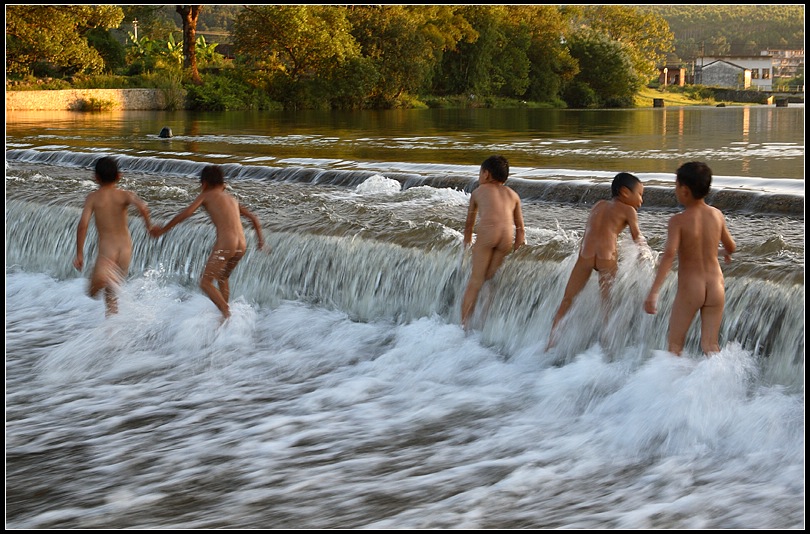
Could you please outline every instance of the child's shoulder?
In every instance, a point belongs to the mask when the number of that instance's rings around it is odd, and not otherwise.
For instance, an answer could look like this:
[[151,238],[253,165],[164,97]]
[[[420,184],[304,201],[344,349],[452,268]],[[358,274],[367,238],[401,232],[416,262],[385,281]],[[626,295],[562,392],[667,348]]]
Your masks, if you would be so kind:
[[601,199],[596,202],[591,208],[590,212],[595,212],[605,210],[609,210],[613,208],[613,204],[612,200]]
[[610,200],[606,200],[600,201],[605,203],[610,207],[606,208],[616,212],[626,214],[631,214],[636,212],[636,209],[632,206],[616,198]]

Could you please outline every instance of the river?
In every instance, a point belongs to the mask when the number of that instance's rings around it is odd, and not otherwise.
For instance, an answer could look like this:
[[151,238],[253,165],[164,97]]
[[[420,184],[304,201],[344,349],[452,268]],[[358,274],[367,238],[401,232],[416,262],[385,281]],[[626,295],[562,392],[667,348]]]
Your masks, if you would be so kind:
[[[9,112],[6,118],[6,527],[11,529],[178,528],[322,529],[333,528],[804,529],[804,107],[791,105],[593,110],[396,110],[347,113]],[[92,227],[84,272],[72,268],[78,218],[84,197],[95,188],[91,170],[99,155],[116,156],[123,176],[120,186],[144,198],[156,223],[165,223],[197,195],[201,167],[222,164],[231,191],[260,218],[271,251],[256,251],[254,232],[246,225],[249,250],[231,279],[233,317],[221,326],[218,312],[196,284],[213,242],[213,229],[202,211],[158,240],[150,239],[134,209],[130,221],[135,253],[118,315],[105,319],[103,302],[86,296],[87,277],[96,255]],[[655,317],[642,311],[670,216],[679,210],[672,190],[679,163],[705,160],[715,172],[709,203],[722,209],[739,249],[725,270],[727,299],[718,355],[701,355],[695,326],[680,359],[663,351],[676,274],[669,275]],[[496,152],[510,159],[510,184],[522,197],[528,246],[512,254],[484,291],[474,331],[465,334],[458,324],[460,298],[470,266],[461,244],[466,210],[481,160]],[[605,324],[595,312],[600,300],[595,275],[572,307],[557,347],[544,348],[592,203],[609,196],[609,181],[622,170],[636,174],[646,185],[638,222],[649,246],[639,250],[623,232],[614,313]]]

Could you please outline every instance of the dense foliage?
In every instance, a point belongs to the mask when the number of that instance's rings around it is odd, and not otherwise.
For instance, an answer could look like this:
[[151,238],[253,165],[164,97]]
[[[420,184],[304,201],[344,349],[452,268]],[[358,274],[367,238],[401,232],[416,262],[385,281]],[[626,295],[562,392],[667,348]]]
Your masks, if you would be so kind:
[[716,5],[653,5],[639,6],[640,10],[656,14],[666,20],[675,37],[675,53],[681,60],[688,61],[703,55],[758,55],[764,49],[804,49],[805,6],[801,4],[793,5]]
[[99,6],[81,5],[7,5],[6,10],[6,76],[18,76],[30,73],[49,74],[53,72],[69,75],[77,73],[100,73],[104,70],[105,62],[98,50],[88,43],[88,33],[95,29],[105,30],[118,27],[123,18],[123,12],[120,7],[112,5]]
[[[657,67],[675,54],[686,60],[698,53],[727,53],[736,48],[757,50],[803,43],[804,6],[600,5],[299,5],[179,6],[124,5],[120,6],[7,6],[6,80],[38,76],[80,80],[82,75],[99,74],[130,76],[153,81],[172,96],[177,106],[198,109],[334,108],[347,109],[411,106],[451,99],[470,105],[489,105],[497,98],[573,107],[623,107],[631,104],[638,89],[657,77]],[[193,22],[179,16],[199,7]]]

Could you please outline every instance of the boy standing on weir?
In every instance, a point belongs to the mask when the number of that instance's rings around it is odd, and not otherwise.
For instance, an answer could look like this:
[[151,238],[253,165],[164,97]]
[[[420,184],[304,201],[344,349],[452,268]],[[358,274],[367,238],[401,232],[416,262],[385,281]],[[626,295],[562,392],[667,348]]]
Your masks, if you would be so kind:
[[727,228],[724,215],[720,210],[706,204],[705,199],[710,189],[713,171],[703,162],[689,162],[680,166],[676,172],[675,195],[684,210],[670,218],[666,242],[654,281],[644,304],[645,311],[650,314],[656,314],[659,292],[676,258],[678,258],[677,289],[670,316],[668,340],[668,351],[676,355],[681,355],[689,327],[696,314],[700,314],[701,329],[700,346],[706,356],[720,351],[719,335],[725,300],[724,278],[718,255],[723,255],[726,263],[731,262],[731,255],[736,249],[736,244]]
[[550,337],[546,349],[552,348],[556,342],[557,327],[570,308],[574,299],[584,288],[593,272],[597,272],[603,307],[609,303],[610,292],[618,270],[618,259],[617,242],[618,236],[624,229],[629,227],[632,239],[639,244],[643,238],[638,225],[637,212],[643,202],[643,183],[634,175],[623,171],[615,176],[611,185],[612,200],[600,200],[592,208],[587,222],[578,257],[570,275],[563,297],[553,321]]
[[479,186],[471,193],[464,233],[464,247],[470,246],[476,221],[476,216],[480,209],[480,217],[476,239],[472,247],[472,271],[463,298],[461,312],[461,322],[466,331],[470,317],[474,312],[479,293],[483,284],[494,276],[508,254],[525,244],[525,231],[520,198],[516,192],[505,185],[509,174],[509,164],[505,157],[495,155],[488,158],[481,164],[479,175]]

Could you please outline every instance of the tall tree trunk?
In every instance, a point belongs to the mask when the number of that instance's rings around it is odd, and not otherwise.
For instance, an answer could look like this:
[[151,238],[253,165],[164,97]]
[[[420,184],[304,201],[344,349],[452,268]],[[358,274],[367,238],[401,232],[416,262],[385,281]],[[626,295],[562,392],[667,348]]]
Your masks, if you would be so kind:
[[175,11],[181,15],[183,26],[183,44],[184,68],[189,69],[191,81],[196,84],[201,85],[202,81],[197,68],[196,51],[196,27],[201,7],[201,5],[190,5],[192,6],[177,5]]

